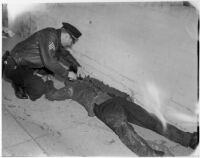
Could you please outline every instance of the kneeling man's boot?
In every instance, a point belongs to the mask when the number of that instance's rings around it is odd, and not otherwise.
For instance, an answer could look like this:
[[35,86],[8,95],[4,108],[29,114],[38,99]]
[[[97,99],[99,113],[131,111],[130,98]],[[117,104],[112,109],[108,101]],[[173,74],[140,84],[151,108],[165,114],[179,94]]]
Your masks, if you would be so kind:
[[14,84],[13,83],[13,87],[15,92],[16,97],[20,99],[28,99],[28,96],[23,88]]

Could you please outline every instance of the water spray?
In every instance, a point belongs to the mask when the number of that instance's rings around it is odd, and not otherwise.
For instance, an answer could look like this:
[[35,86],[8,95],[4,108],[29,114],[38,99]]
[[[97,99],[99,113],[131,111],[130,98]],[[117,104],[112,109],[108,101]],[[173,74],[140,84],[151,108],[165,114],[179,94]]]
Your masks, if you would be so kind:
[[150,81],[146,82],[146,84],[145,88],[143,92],[145,105],[147,106],[147,111],[149,111],[149,112],[154,114],[161,122],[163,126],[163,130],[165,130],[167,125],[167,122],[162,112],[162,105],[161,100],[162,100],[164,99],[160,96],[162,95],[161,90],[159,90],[157,86],[152,82],[148,82]]

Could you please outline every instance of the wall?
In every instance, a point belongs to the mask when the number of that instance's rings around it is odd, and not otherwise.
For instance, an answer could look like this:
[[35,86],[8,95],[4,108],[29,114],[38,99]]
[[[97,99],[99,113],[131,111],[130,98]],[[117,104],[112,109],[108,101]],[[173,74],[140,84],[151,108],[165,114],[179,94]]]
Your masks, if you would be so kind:
[[[80,29],[83,35],[73,49],[73,54],[87,71],[91,75],[120,90],[126,92],[132,96],[134,100],[151,112],[157,113],[161,112],[168,121],[174,122],[185,128],[192,130],[191,123],[182,122],[180,118],[174,118],[169,114],[181,111],[190,116],[194,116],[195,106],[197,102],[197,48],[196,44],[197,34],[197,14],[195,8],[182,6],[174,3],[98,3],[80,3],[72,4],[40,4],[30,11],[31,15],[35,22],[34,27],[36,28],[32,32],[49,26],[58,28],[61,27],[61,22],[68,22],[73,24]],[[10,22],[12,29],[16,29],[16,21]],[[21,20],[25,15],[21,15]]]

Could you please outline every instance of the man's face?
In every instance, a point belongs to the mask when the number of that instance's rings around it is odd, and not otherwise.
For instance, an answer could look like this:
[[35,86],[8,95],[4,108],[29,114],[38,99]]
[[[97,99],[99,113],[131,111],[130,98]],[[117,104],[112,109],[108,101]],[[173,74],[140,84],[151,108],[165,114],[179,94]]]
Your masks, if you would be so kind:
[[73,44],[73,40],[70,34],[67,32],[62,31],[61,34],[61,43],[64,48],[71,48]]

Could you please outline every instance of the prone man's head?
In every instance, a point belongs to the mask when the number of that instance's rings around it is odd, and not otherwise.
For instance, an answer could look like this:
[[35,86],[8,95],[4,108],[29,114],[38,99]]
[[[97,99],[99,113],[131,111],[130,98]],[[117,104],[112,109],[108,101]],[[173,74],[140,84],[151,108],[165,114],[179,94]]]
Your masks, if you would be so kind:
[[72,25],[68,23],[64,23],[64,22],[62,23],[63,25],[61,29],[61,43],[63,46],[64,47],[68,47],[70,48],[77,40],[78,42],[78,39],[82,34],[77,28]]

